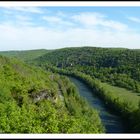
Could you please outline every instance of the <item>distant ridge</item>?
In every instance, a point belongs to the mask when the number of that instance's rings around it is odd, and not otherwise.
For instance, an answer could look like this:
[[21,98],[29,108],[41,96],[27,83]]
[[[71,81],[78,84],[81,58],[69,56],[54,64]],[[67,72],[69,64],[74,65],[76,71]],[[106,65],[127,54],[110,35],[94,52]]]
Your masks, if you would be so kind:
[[30,59],[31,60],[43,55],[47,53],[49,50],[43,49],[39,49],[35,50],[23,50],[25,51],[19,50],[5,51],[0,51],[0,55],[6,56],[9,57],[16,57],[17,58],[25,61]]

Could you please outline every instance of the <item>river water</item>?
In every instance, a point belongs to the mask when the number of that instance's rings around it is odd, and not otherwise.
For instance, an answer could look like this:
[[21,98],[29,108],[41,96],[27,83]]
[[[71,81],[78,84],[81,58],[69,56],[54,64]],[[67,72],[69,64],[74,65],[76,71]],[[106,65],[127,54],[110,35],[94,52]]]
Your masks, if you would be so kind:
[[125,127],[123,123],[123,122],[120,117],[108,109],[104,104],[98,96],[97,98],[97,94],[96,96],[87,85],[78,79],[71,77],[68,78],[76,85],[76,86],[78,90],[80,95],[85,98],[86,98],[86,99],[89,103],[89,104],[95,108],[99,111],[99,113],[101,120],[105,127],[106,131],[106,133],[125,133]]

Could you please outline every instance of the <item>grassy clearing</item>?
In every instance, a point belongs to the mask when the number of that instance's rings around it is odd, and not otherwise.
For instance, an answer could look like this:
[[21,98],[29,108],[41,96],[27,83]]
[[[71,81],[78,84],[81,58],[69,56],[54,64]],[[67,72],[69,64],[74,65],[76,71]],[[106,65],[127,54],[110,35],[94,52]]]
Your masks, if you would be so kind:
[[137,95],[139,94],[132,91],[127,90],[127,89],[114,86],[112,86],[106,83],[100,83],[101,86],[107,91],[109,92],[105,92],[106,96],[109,96],[115,99],[119,98],[121,102],[124,101],[130,104],[131,104],[132,107],[133,105],[133,109],[138,109],[138,107],[140,100],[140,96]]

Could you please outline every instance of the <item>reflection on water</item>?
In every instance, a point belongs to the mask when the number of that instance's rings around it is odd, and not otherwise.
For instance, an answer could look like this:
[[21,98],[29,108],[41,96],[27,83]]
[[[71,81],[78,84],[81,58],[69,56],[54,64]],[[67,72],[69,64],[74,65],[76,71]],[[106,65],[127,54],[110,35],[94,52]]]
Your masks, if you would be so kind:
[[121,118],[115,114],[114,114],[108,110],[106,106],[103,103],[97,96],[92,93],[92,92],[84,83],[77,79],[72,77],[69,77],[69,78],[76,86],[79,91],[80,95],[87,99],[87,100],[91,106],[92,106],[98,110],[100,115],[100,117],[106,129],[106,133],[124,133],[125,131],[125,129],[122,122]]

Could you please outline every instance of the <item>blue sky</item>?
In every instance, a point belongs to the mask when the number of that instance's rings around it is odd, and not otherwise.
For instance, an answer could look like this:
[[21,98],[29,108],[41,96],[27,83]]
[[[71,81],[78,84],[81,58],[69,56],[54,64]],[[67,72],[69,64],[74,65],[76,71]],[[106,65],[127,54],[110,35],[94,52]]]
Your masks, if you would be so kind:
[[82,7],[78,6],[72,7],[59,7],[55,6],[49,7],[42,6],[34,7],[29,6],[25,7],[21,7],[17,6],[13,7],[2,7],[1,5],[0,10],[0,51],[7,50],[17,50],[40,49],[42,48],[47,49],[54,49],[66,47],[85,46],[111,47],[121,47],[134,49],[135,48],[140,49],[140,7],[98,7],[100,6]]

